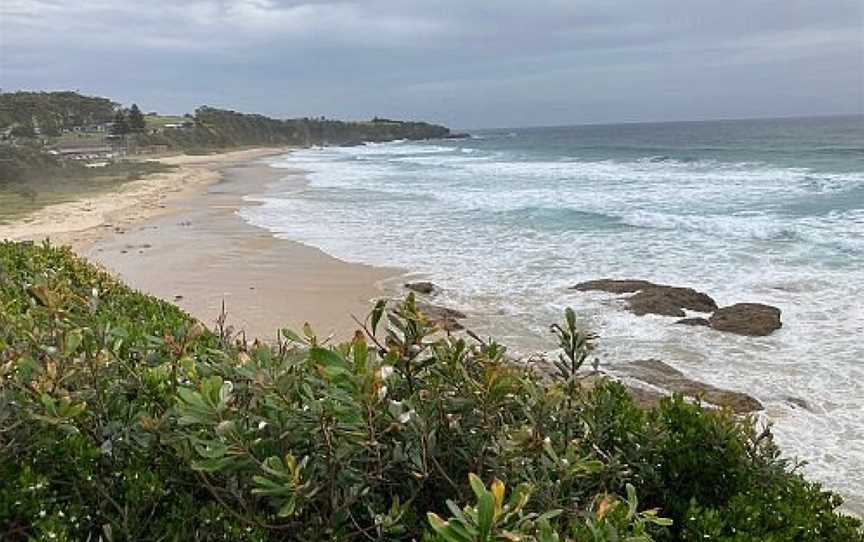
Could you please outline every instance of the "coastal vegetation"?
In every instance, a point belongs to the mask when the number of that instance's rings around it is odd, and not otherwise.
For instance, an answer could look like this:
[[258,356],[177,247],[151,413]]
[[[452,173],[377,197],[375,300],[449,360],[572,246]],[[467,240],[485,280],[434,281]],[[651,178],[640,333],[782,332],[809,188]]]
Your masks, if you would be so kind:
[[169,153],[206,154],[256,146],[358,145],[363,143],[408,139],[412,140],[451,137],[450,131],[445,127],[427,123],[378,119],[368,122],[349,122],[320,118],[280,119],[201,106],[192,114],[168,116],[142,112],[135,103],[127,109],[110,99],[86,96],[73,92],[0,92],[0,203],[4,203],[0,215],[0,219],[6,219],[45,204],[61,201],[71,193],[88,194],[99,188],[137,179],[146,174],[164,170],[168,167],[148,159],[155,155]]
[[450,136],[448,128],[422,122],[377,121],[373,122],[349,122],[320,118],[308,118],[281,120],[255,114],[248,114],[209,107],[197,108],[188,128],[164,130],[144,136],[138,140],[139,145],[164,145],[170,148],[185,150],[225,149],[239,146],[258,145],[292,145],[299,146],[322,145],[356,145],[365,142],[377,142],[404,139],[414,140],[440,138]]
[[106,98],[91,97],[72,92],[0,92],[0,132],[6,142],[17,146],[26,145],[45,150],[62,143],[109,143],[130,153],[156,146],[175,151],[213,151],[243,146],[266,145],[341,145],[402,139],[417,140],[449,137],[452,133],[445,127],[424,122],[411,122],[376,118],[368,122],[351,122],[320,118],[275,119],[262,115],[248,114],[205,106],[196,109],[194,113],[181,116],[160,116],[153,113],[143,114],[135,103],[127,109]]
[[65,249],[43,244],[0,242],[0,537],[4,540],[411,540],[459,542],[516,540],[531,541],[864,541],[860,521],[839,512],[842,499],[801,476],[800,466],[781,455],[768,428],[757,426],[754,420],[671,397],[652,410],[637,407],[624,387],[615,382],[585,378],[593,361],[591,338],[579,330],[572,309],[550,331],[559,355],[551,375],[511,358],[502,344],[471,334],[455,336],[436,328],[413,298],[378,302],[353,336],[339,342],[319,336],[313,329],[282,330],[277,344],[241,341],[222,321],[211,331],[171,304],[137,292]]
[[67,161],[28,146],[14,147],[0,144],[0,223],[4,223],[51,204],[61,203],[99,194],[115,189],[122,183],[140,179],[151,174],[168,171],[174,167],[155,161],[134,160],[105,163],[103,167],[91,168],[79,161]]
[[86,125],[94,125],[111,121],[119,104],[105,98],[86,96],[71,91],[53,92],[23,92],[0,92],[0,132],[8,131],[9,135],[25,138],[34,138],[41,134],[47,137],[59,137],[63,131]]

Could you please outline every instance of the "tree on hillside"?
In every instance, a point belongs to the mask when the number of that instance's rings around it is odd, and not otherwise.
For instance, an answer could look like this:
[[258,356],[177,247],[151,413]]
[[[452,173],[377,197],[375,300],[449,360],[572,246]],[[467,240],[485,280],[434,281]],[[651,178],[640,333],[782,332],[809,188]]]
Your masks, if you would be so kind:
[[127,135],[130,131],[129,122],[128,124],[127,118],[123,110],[118,110],[114,117],[113,124],[111,130],[112,135]]
[[138,104],[133,104],[129,110],[128,119],[128,127],[130,131],[140,133],[146,131],[146,122],[143,115],[137,105]]

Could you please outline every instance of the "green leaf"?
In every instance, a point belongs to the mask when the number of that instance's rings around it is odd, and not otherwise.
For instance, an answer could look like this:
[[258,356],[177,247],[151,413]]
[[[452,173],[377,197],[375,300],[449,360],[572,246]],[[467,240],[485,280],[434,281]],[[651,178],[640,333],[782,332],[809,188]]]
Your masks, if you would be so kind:
[[218,459],[224,457],[227,451],[227,446],[218,441],[203,441],[194,445],[195,449],[198,455],[206,459]]
[[314,347],[310,349],[309,355],[311,360],[320,366],[329,369],[335,369],[345,371],[347,372],[349,368],[347,361],[334,351],[324,348],[318,347]]
[[305,343],[305,340],[298,335],[297,333],[292,330],[284,327],[281,331],[283,338],[290,342],[299,343]]
[[232,457],[223,457],[221,458],[203,459],[192,462],[192,468],[199,471],[206,472],[215,472],[223,470],[233,462]]
[[296,501],[293,496],[287,500],[279,510],[277,515],[280,517],[289,517],[294,514],[296,505]]
[[481,479],[476,475],[472,473],[469,473],[469,483],[476,496],[478,499],[488,492],[485,487]]
[[430,512],[427,514],[427,518],[432,528],[447,542],[472,542],[471,538],[465,536],[457,530],[451,522],[445,521],[434,513]]
[[627,516],[628,520],[636,516],[638,508],[638,500],[634,486],[632,484],[628,483],[626,487],[628,506],[628,512]]
[[480,540],[484,541],[489,539],[494,520],[494,515],[495,503],[493,495],[486,491],[478,500],[478,504],[477,508],[478,512],[478,525]]
[[64,349],[64,354],[68,356],[73,354],[77,350],[81,343],[83,339],[83,335],[81,330],[75,330],[68,333],[65,338]]
[[527,483],[521,483],[512,491],[508,503],[510,510],[515,511],[520,510],[528,501],[533,490],[532,486]]
[[575,330],[576,326],[576,320],[575,313],[572,308],[568,307],[565,310],[565,317],[569,330]]
[[386,300],[381,300],[377,301],[371,315],[371,323],[373,334],[377,332],[377,327],[384,312],[386,307]]
[[368,359],[368,346],[364,340],[356,340],[353,344],[353,360],[359,374],[364,374],[366,371]]

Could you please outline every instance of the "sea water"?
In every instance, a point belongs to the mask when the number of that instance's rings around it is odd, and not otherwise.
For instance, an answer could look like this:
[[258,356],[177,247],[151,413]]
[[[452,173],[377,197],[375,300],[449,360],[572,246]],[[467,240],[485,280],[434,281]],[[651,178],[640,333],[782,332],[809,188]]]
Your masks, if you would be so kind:
[[[307,149],[273,160],[273,167],[306,169],[310,183],[299,191],[277,185],[240,213],[245,219],[278,235],[312,245],[346,261],[404,267],[446,288],[440,302],[471,311],[487,333],[525,353],[553,346],[547,325],[561,319],[564,307],[573,306],[584,325],[600,335],[597,352],[602,366],[613,373],[632,359],[659,358],[700,381],[752,394],[766,406],[762,422],[773,422],[775,435],[787,455],[807,461],[806,473],[847,497],[849,509],[864,514],[864,144],[864,117],[819,118],[610,125],[476,131],[466,140],[371,144],[358,147]],[[721,306],[739,302],[762,302],[782,309],[783,328],[768,337],[746,337],[674,324],[670,317],[631,315],[610,294],[577,292],[568,288],[581,281],[605,277],[642,279],[695,288],[713,296]]]

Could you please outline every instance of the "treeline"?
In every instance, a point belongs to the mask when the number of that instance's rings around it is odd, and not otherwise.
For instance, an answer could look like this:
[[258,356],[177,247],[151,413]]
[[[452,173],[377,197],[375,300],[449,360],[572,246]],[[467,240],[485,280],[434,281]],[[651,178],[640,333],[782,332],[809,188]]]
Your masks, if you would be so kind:
[[349,122],[319,118],[309,118],[280,120],[257,114],[247,114],[204,106],[195,111],[194,126],[187,129],[168,129],[137,137],[140,145],[164,145],[179,149],[218,149],[249,145],[352,145],[367,142],[378,142],[402,139],[416,140],[448,137],[451,131],[445,127],[423,122]]
[[40,135],[51,137],[58,137],[64,129],[69,129],[76,126],[104,123],[112,120],[119,105],[107,98],[85,96],[72,91],[52,92],[22,92],[0,93],[0,131],[11,130],[11,135],[25,138]]
[[83,166],[50,155],[46,152],[57,143],[64,130],[87,125],[111,123],[109,128],[92,135],[132,154],[155,149],[192,153],[216,152],[238,147],[271,145],[279,146],[357,145],[367,142],[380,142],[404,139],[413,140],[444,138],[452,136],[450,130],[443,126],[422,122],[400,121],[376,118],[368,122],[350,122],[321,118],[276,119],[257,114],[248,114],[205,106],[197,109],[193,115],[184,115],[183,127],[150,126],[135,103],[128,109],[106,98],[84,96],[74,92],[14,92],[0,94],[0,182],[29,182],[33,180],[53,180],[78,175],[89,175]]
[[443,126],[422,122],[397,121],[377,117],[368,122],[350,122],[320,118],[277,119],[257,114],[248,114],[205,106],[198,108],[190,119],[191,126],[181,129],[174,128],[148,130],[143,115],[135,104],[128,110],[107,98],[85,96],[71,91],[58,92],[22,92],[0,93],[0,132],[9,131],[11,136],[21,139],[51,138],[60,136],[63,130],[80,126],[104,123],[117,124],[112,134],[132,137],[138,145],[164,145],[178,150],[197,149],[222,149],[237,146],[260,145],[339,145],[407,139],[413,140],[449,137],[451,131]]

